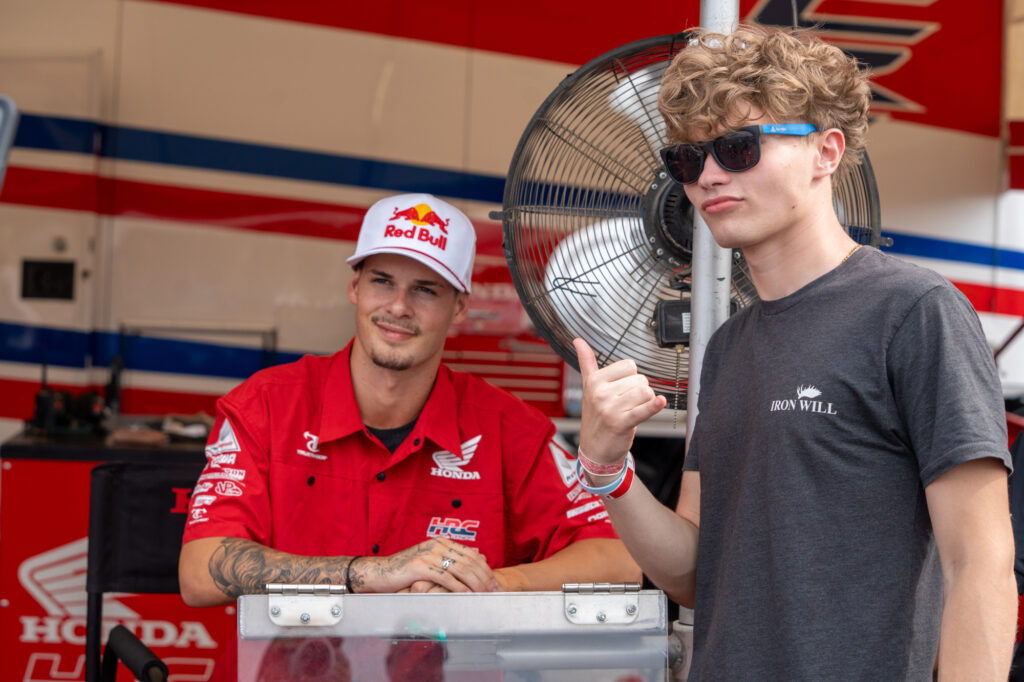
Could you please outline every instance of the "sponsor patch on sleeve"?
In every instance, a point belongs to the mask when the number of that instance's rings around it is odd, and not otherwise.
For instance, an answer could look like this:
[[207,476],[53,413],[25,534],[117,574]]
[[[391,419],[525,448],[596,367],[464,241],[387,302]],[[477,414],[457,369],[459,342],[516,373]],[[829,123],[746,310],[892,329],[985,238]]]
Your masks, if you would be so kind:
[[238,481],[243,481],[247,475],[245,469],[229,468],[209,470],[208,468],[199,478],[199,481],[217,480],[224,479]]
[[566,446],[559,443],[561,437],[557,434],[549,441],[548,448],[564,484],[567,488],[571,488],[576,485],[575,466],[575,457],[570,454]]
[[570,509],[566,513],[566,517],[570,519],[595,509],[604,508],[600,500],[593,500],[591,501]]
[[[226,453],[239,452],[240,446],[229,419],[225,418],[223,422],[216,442],[207,445],[205,449],[206,454],[212,466],[216,466],[215,458]],[[227,463],[233,463],[233,458],[232,461]]]
[[214,488],[215,495],[233,497],[239,497],[243,495],[243,490],[236,482],[230,481],[221,481],[217,483]]
[[585,491],[581,484],[577,483],[566,495],[569,502],[581,501],[594,496],[590,493]]

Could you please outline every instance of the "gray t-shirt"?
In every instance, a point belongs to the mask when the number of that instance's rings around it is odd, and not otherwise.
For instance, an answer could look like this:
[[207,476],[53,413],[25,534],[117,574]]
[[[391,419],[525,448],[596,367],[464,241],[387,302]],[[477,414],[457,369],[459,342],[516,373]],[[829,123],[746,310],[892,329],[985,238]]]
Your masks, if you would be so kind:
[[836,268],[784,299],[760,302],[734,315],[712,336],[702,370],[699,415],[684,468],[700,471],[701,489],[694,660],[690,680],[930,680],[937,647],[941,605],[941,573],[923,488],[957,464],[981,457],[1001,458],[1009,468],[1003,402],[995,365],[976,314],[966,299],[940,275],[865,247]]

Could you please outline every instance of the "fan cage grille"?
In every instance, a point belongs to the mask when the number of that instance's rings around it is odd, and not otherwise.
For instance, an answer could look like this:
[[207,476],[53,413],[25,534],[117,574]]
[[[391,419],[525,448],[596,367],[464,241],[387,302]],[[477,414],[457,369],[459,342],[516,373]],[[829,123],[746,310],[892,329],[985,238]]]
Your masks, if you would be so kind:
[[[506,184],[503,209],[503,232],[505,253],[517,291],[537,331],[568,364],[579,369],[571,339],[580,336],[589,342],[602,366],[623,358],[632,358],[657,392],[675,400],[685,395],[688,384],[689,350],[658,347],[653,329],[654,307],[657,301],[689,298],[685,282],[689,274],[690,252],[661,253],[649,203],[672,182],[665,177],[658,152],[667,143],[656,101],[660,80],[672,57],[687,45],[689,34],[684,33],[642,40],[601,55],[566,78],[543,103],[527,127],[514,155]],[[836,213],[858,243],[877,245],[879,230],[877,190],[868,158],[835,190]],[[757,297],[738,251],[733,270],[732,299],[739,308],[751,304]]]

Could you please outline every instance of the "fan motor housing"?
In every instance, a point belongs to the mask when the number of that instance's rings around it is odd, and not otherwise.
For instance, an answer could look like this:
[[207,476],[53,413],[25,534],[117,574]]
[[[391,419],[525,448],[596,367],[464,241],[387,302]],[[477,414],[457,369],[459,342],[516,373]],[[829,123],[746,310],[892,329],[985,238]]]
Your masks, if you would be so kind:
[[661,300],[657,302],[655,309],[654,332],[659,346],[663,348],[684,345],[688,346],[690,341],[691,321],[691,303],[689,299],[679,300]]
[[693,227],[693,208],[685,193],[683,186],[670,178],[663,170],[653,180],[643,202],[643,221],[645,232],[655,258],[664,259],[674,268],[688,267],[692,261]]

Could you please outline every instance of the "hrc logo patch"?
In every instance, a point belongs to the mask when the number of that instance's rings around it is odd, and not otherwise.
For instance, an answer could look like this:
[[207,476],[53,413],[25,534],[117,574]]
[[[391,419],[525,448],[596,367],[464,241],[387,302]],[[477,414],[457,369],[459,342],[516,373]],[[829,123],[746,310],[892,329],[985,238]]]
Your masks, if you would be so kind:
[[476,531],[479,525],[479,520],[463,520],[447,517],[443,519],[440,517],[432,517],[427,532],[427,537],[442,537],[458,541],[472,541],[476,539],[477,532]]

